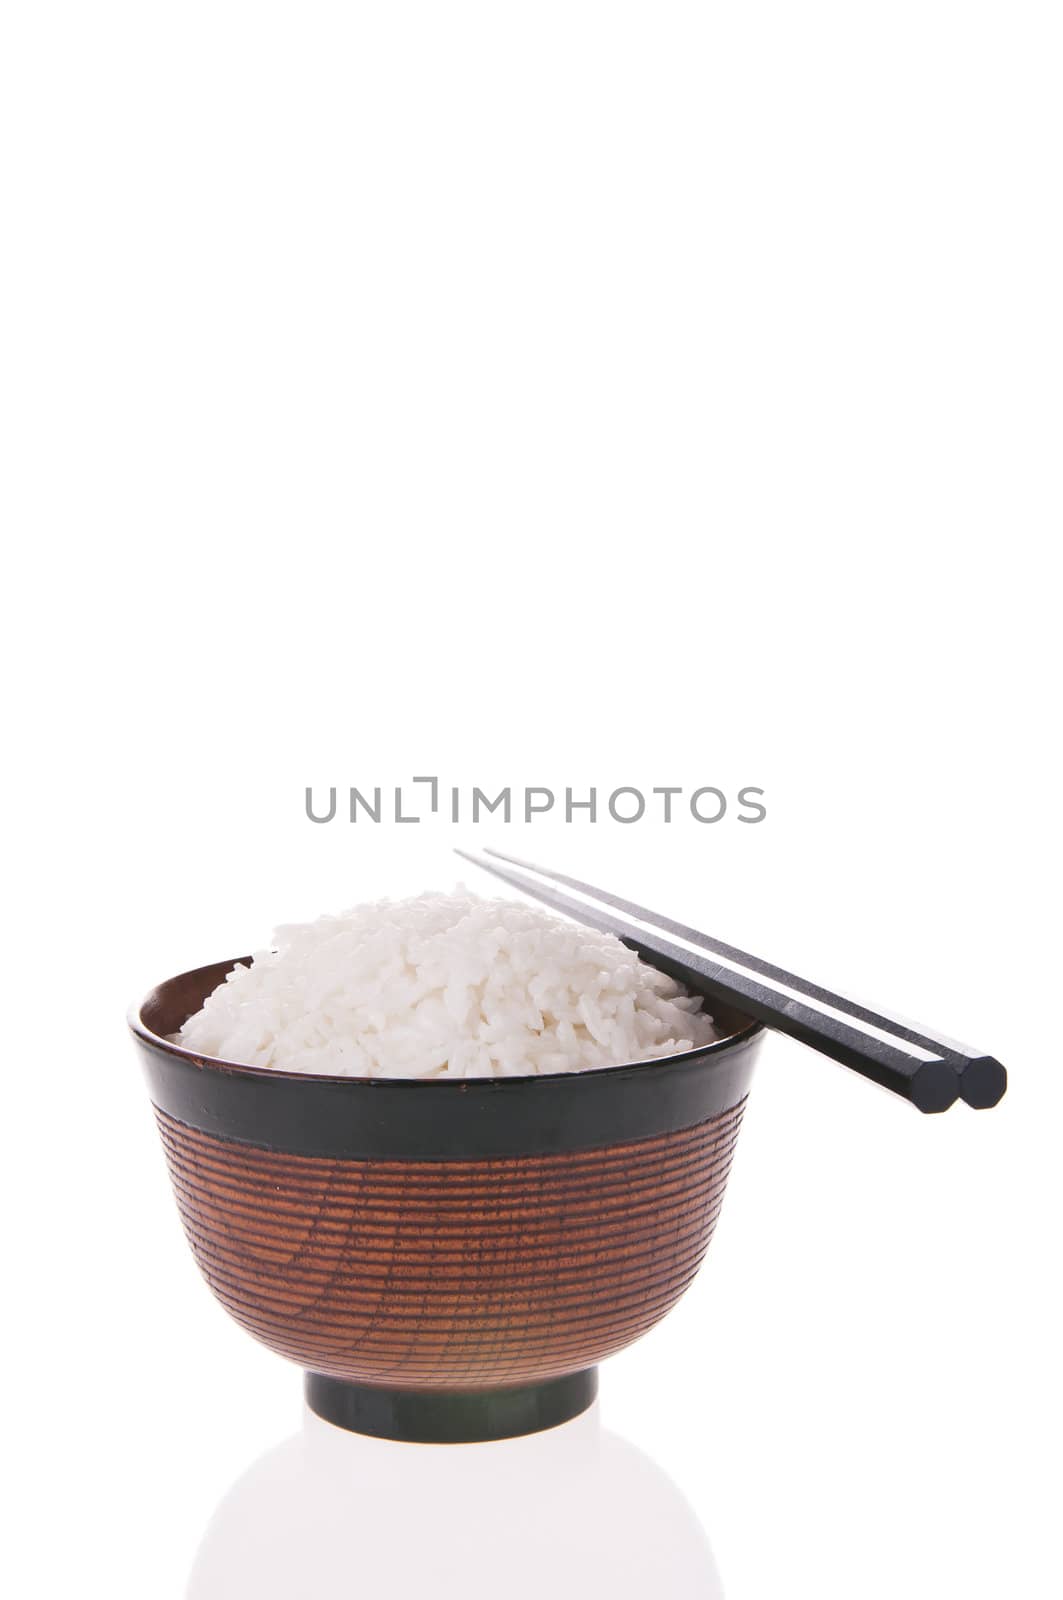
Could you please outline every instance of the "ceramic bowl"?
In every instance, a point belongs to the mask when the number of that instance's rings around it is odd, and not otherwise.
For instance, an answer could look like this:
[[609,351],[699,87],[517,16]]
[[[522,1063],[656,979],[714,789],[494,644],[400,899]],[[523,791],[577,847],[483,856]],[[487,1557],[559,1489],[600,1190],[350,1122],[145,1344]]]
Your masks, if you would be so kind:
[[184,973],[161,984],[130,1014],[186,1235],[203,1275],[227,1311],[254,1337],[304,1368],[311,1409],[339,1426],[391,1438],[452,1441],[509,1437],[554,1425],[584,1410],[597,1392],[596,1364],[644,1334],[676,1303],[698,1269],[716,1225],[762,1029],[723,1006],[710,1005],[724,1036],[706,1047],[666,1059],[585,1072],[523,1078],[408,1081],[289,1074],[202,1057],[169,1040],[236,963],[232,960]]

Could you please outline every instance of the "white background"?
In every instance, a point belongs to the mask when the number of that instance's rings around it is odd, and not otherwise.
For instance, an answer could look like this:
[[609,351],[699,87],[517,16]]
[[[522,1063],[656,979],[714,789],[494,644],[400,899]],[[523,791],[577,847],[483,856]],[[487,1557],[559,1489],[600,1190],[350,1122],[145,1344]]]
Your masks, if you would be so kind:
[[[602,1420],[613,1441],[583,1460],[588,1434],[438,1454],[312,1434],[299,1470],[262,1465],[212,1525],[190,1594],[506,1593],[724,1594],[728,1600],[1058,1596],[1060,1145],[1055,587],[1047,556],[1060,526],[1060,24],[1050,3],[557,3],[7,3],[0,42],[3,260],[7,712],[5,1194],[5,1451],[17,1477],[10,1593],[179,1597],[228,1488],[300,1425],[299,1374],[249,1341],[211,1300],[184,1245],[123,1012],[158,977],[264,943],[273,922],[455,880],[450,848],[495,838],[999,1053],[1013,1084],[997,1112],[927,1118],[783,1039],[765,1048],[718,1233],[699,1279],[663,1326],[603,1370]],[[388,783],[431,771],[459,784],[763,786],[770,814],[762,825],[311,826],[302,814],[304,786]]]

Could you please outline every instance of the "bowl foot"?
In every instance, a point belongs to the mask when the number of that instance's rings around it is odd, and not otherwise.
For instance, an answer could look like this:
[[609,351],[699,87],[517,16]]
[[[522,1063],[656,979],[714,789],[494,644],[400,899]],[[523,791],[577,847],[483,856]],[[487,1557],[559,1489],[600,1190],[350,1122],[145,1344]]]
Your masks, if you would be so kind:
[[426,1443],[468,1443],[512,1438],[552,1428],[577,1416],[593,1402],[599,1386],[595,1367],[559,1378],[514,1388],[473,1391],[390,1389],[357,1384],[311,1372],[305,1374],[305,1400],[312,1411],[333,1425],[362,1434],[399,1441]]

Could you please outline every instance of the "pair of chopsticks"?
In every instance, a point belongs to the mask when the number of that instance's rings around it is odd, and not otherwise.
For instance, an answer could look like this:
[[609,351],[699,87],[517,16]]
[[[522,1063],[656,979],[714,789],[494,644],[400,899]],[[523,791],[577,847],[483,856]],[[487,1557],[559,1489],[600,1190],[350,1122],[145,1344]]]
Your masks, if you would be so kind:
[[993,1108],[1003,1097],[1007,1083],[1006,1069],[995,1058],[855,1002],[705,934],[579,880],[491,850],[482,855],[457,850],[456,854],[575,920],[613,934],[648,961],[704,993],[840,1062],[928,1113],[945,1111],[960,1098],[975,1109]]

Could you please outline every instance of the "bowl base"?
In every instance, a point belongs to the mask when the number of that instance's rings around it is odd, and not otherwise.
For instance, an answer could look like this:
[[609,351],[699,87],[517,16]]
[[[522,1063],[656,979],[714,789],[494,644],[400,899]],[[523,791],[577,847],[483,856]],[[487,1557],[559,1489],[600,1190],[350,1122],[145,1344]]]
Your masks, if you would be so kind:
[[598,1389],[597,1367],[559,1378],[514,1388],[472,1391],[425,1391],[383,1388],[357,1384],[311,1372],[305,1373],[305,1395],[308,1406],[317,1416],[348,1431],[398,1441],[424,1443],[466,1443],[508,1439],[548,1429],[574,1418],[592,1404]]

